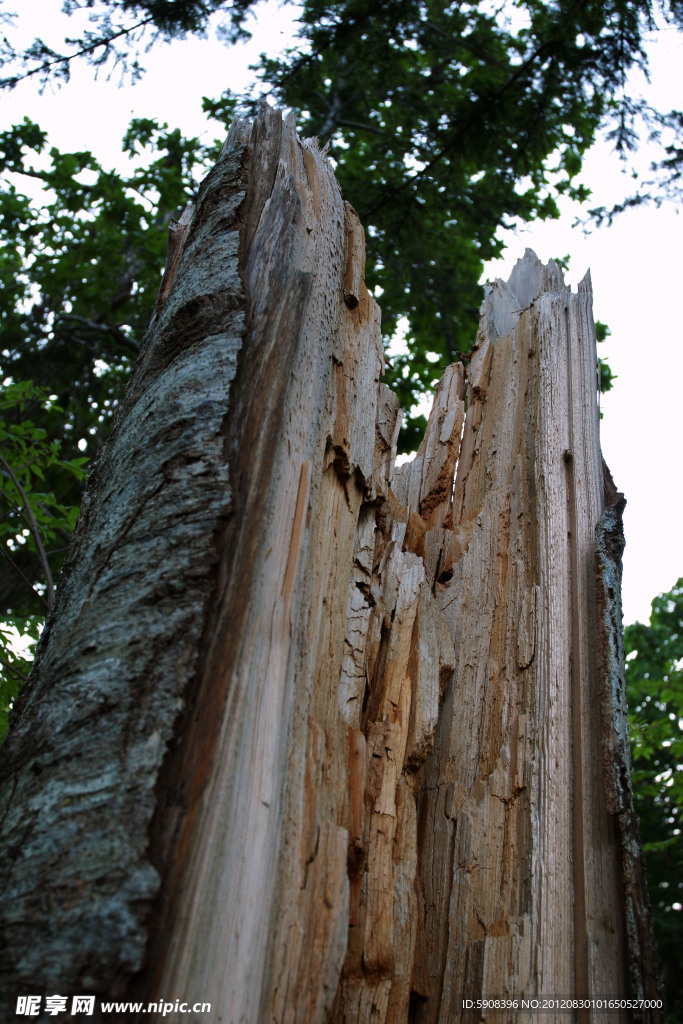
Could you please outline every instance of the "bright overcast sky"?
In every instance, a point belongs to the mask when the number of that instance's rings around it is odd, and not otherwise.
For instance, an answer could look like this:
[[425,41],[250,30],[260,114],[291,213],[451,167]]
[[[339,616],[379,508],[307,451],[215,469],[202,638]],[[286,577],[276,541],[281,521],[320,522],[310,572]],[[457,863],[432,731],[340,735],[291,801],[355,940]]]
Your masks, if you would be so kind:
[[[587,237],[573,224],[579,208],[566,203],[561,220],[508,234],[506,259],[487,266],[487,277],[505,277],[528,245],[543,259],[572,254],[568,281],[575,287],[589,267],[592,275],[596,318],[608,324],[612,332],[600,351],[618,378],[612,392],[603,397],[602,449],[616,483],[628,500],[625,516],[624,597],[625,623],[648,620],[651,598],[670,588],[683,573],[683,532],[679,518],[683,504],[681,443],[683,356],[683,329],[678,300],[682,274],[683,221],[674,205],[633,210]],[[40,95],[32,82],[23,83],[2,99],[1,129],[28,115],[49,133],[49,142],[63,150],[90,149],[104,165],[122,164],[120,142],[132,115],[161,118],[189,135],[203,132],[202,95],[217,97],[225,88],[244,89],[252,78],[247,66],[264,50],[275,53],[289,38],[292,10],[270,3],[263,9],[253,43],[228,49],[215,41],[193,39],[168,47],[158,46],[141,61],[148,70],[139,84],[118,88],[116,76],[108,83],[104,73],[94,82],[92,69],[82,63],[74,69],[71,83]],[[653,101],[663,109],[680,106],[680,67],[683,38],[672,29],[664,29],[653,52]],[[621,173],[618,161],[603,144],[590,153],[582,179],[593,191],[595,204],[610,205],[628,193],[629,183]],[[50,41],[50,25],[57,24],[56,47],[60,46],[59,31],[75,34],[72,22],[54,17],[60,0],[30,0],[29,4],[7,3],[21,12],[19,25],[26,25],[26,43],[38,32]],[[643,167],[653,157],[642,154]],[[213,137],[214,125],[206,130]]]

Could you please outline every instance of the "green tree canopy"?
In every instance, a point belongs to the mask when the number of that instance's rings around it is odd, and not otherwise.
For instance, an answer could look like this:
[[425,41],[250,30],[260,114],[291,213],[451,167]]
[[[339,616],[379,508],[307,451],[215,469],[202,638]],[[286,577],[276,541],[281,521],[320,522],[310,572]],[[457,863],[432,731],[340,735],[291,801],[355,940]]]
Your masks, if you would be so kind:
[[[584,156],[600,131],[606,131],[620,154],[636,147],[640,138],[667,130],[667,146],[660,164],[660,187],[675,190],[680,180],[682,113],[654,110],[632,93],[629,75],[635,68],[647,71],[646,35],[658,21],[681,26],[681,0],[519,0],[513,3],[448,4],[437,0],[343,0],[333,3],[302,0],[298,44],[277,59],[262,59],[257,71],[277,102],[300,112],[302,134],[317,135],[329,146],[341,186],[358,210],[368,235],[367,281],[381,299],[385,339],[391,339],[399,324],[406,334],[408,353],[394,357],[387,380],[397,391],[405,409],[410,409],[453,359],[467,355],[475,339],[483,262],[501,253],[498,229],[515,222],[557,217],[559,196],[587,199],[590,192],[576,181]],[[139,51],[157,41],[205,31],[210,20],[228,41],[245,34],[248,16],[259,7],[251,0],[109,0],[90,12],[93,0],[66,0],[65,9],[70,15],[88,9],[93,27],[57,52],[38,39],[20,55],[9,48],[4,83],[9,88],[23,77],[68,77],[73,55],[83,55],[97,65],[120,64],[139,75]],[[248,110],[254,98],[226,93],[213,109],[227,119],[235,109]],[[401,440],[405,451],[414,447],[424,424],[412,418]],[[640,201],[655,188],[652,184],[628,201]]]

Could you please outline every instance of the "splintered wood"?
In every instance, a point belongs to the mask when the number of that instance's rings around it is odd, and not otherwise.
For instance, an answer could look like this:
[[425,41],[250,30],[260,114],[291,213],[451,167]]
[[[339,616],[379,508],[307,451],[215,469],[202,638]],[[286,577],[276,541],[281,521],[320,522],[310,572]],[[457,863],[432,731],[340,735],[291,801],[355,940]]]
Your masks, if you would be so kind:
[[[268,197],[244,256],[250,327],[244,344],[245,395],[270,409],[269,433],[244,431],[235,488],[259,493],[245,524],[257,532],[238,574],[228,581],[210,658],[211,684],[227,694],[204,789],[177,871],[176,939],[156,988],[208,992],[228,1022],[453,1022],[473,1018],[464,1001],[647,993],[649,986],[626,928],[622,838],[604,778],[604,750],[623,741],[623,726],[605,713],[597,647],[605,641],[596,621],[595,531],[606,504],[596,391],[596,353],[589,278],[572,295],[554,262],[545,268],[529,250],[508,281],[490,286],[471,363],[449,366],[439,384],[424,439],[413,461],[394,467],[400,413],[395,395],[380,381],[383,360],[377,306],[363,283],[363,230],[313,141],[302,142],[271,112],[264,112],[253,131],[244,161],[248,195],[255,167],[273,164]],[[248,376],[274,323],[279,331],[277,373],[292,373],[278,406],[268,398],[271,380]],[[293,242],[278,244],[286,211]],[[497,1021],[521,1018],[510,1010],[494,1014]],[[287,307],[299,287],[295,316]]]
[[[216,166],[174,228],[159,302],[114,430],[93,471],[55,610],[15,716],[0,767],[0,867],[7,886],[0,913],[6,944],[0,964],[0,1016],[13,1014],[17,995],[32,991],[91,992],[110,998],[211,1005],[212,1020],[233,1024],[428,1024],[531,1019],[499,1002],[536,998],[657,997],[640,843],[631,801],[619,605],[622,500],[603,471],[598,432],[595,337],[588,278],[573,295],[553,262],[545,268],[529,250],[510,278],[489,288],[471,361],[448,367],[438,386],[424,439],[413,461],[394,467],[401,411],[384,383],[379,309],[364,283],[364,233],[315,140],[298,140],[292,121],[265,106],[253,124],[236,120]],[[621,1010],[611,1020],[657,1020],[657,1012]],[[158,1012],[165,1021],[205,1020],[202,1015]],[[578,1021],[598,1019],[590,1006],[573,1014]]]

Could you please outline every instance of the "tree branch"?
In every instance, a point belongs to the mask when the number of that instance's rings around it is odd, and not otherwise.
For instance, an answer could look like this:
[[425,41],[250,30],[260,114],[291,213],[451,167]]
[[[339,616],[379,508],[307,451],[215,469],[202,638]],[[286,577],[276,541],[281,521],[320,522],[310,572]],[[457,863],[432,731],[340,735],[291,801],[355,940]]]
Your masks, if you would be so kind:
[[[46,553],[40,537],[40,532],[27,496],[22,486],[5,458],[0,453],[0,461],[9,475],[24,501],[26,513],[28,517],[30,529],[36,545],[46,579],[47,591],[47,601],[45,601],[49,611],[53,610],[55,598],[53,581]],[[3,552],[12,565],[12,560]],[[35,592],[35,588],[29,583],[30,588]]]
[[7,672],[14,676],[17,681],[24,682],[27,677],[17,668],[10,663],[5,657],[0,654],[0,664],[2,664]]
[[[59,328],[59,325],[65,321],[69,321],[75,324],[79,324],[88,329],[99,334],[109,334],[114,336],[122,345],[138,355],[140,350],[140,345],[134,339],[127,337],[117,324],[101,323],[75,314],[65,313],[59,317],[59,323],[55,325],[55,334]],[[79,339],[87,347],[91,347],[83,339]]]
[[4,548],[0,547],[0,554],[9,564],[23,580],[29,589],[45,604],[49,611],[50,609],[48,603],[43,596],[37,591],[33,585],[13,559],[12,559]]
[[[0,79],[0,88],[14,88],[19,82],[27,79],[41,72],[47,74],[50,68],[60,65],[68,65],[73,59],[91,54],[100,47],[109,48],[113,41],[123,36],[127,36],[139,29],[154,23],[154,19],[150,16],[128,28],[124,28],[109,36],[102,36],[80,49],[69,55],[60,55],[51,60],[44,61],[34,68],[16,76],[9,78]],[[24,60],[28,59],[24,55]]]

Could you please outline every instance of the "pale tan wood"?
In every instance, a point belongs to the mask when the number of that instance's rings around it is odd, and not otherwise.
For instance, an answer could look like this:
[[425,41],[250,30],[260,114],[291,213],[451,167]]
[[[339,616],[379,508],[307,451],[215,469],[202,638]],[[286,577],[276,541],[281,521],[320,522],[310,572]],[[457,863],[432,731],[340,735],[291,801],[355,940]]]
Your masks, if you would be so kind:
[[[240,575],[229,582],[216,632],[216,655],[207,657],[206,687],[223,678],[227,698],[210,774],[204,785],[182,869],[183,882],[175,910],[176,932],[184,937],[169,953],[156,984],[160,990],[205,992],[227,1020],[256,1020],[269,1004],[281,1020],[317,1019],[330,1008],[346,946],[339,944],[339,921],[349,922],[349,885],[346,868],[350,823],[339,814],[330,816],[324,775],[335,774],[334,756],[347,758],[346,724],[338,720],[339,669],[331,708],[330,680],[321,678],[322,661],[336,663],[342,652],[344,613],[351,580],[353,543],[364,483],[372,479],[375,437],[364,428],[358,409],[369,410],[374,422],[382,360],[377,307],[362,285],[362,266],[351,274],[358,300],[352,308],[344,302],[343,281],[363,254],[346,245],[359,235],[351,207],[345,208],[331,170],[314,143],[300,143],[289,120],[276,132],[266,132],[263,148],[276,147],[268,157],[259,154],[259,165],[275,166],[272,189],[258,218],[249,212],[244,219],[258,223],[243,259],[255,348],[269,355],[269,346],[277,344],[289,381],[283,406],[270,406],[270,378],[262,377],[263,398],[256,397],[252,379],[248,403],[264,401],[273,418],[272,430],[262,435],[247,471],[258,491],[260,531],[269,541],[254,548]],[[226,659],[232,599],[246,604],[234,657]],[[332,736],[326,720],[334,711]],[[329,751],[333,765],[323,769]]]
[[[68,887],[70,935],[81,925],[83,938],[51,967],[50,980],[89,978],[95,992],[114,982],[132,997],[212,1003],[212,1017],[233,1024],[454,1024],[465,1019],[463,1000],[656,993],[639,845],[630,802],[618,614],[619,497],[603,476],[595,385],[596,354],[589,279],[573,295],[553,262],[545,268],[529,250],[510,278],[489,288],[471,362],[448,367],[438,386],[423,442],[411,463],[394,467],[401,410],[384,383],[379,308],[365,287],[363,228],[314,140],[298,140],[293,121],[264,106],[254,124],[238,121],[169,255],[169,273],[121,420],[87,500],[62,609],[43,645],[29,710],[44,737],[70,649],[82,647],[87,680],[106,710],[89,706],[88,729],[101,722],[125,681],[125,701],[95,769],[121,804],[91,817],[99,850],[114,849],[130,876],[117,890],[117,865],[97,860],[96,884],[111,889],[122,926],[100,947],[102,903],[77,889],[78,855],[62,843],[56,864],[42,807],[52,799],[20,723],[5,775],[6,822],[30,835],[29,856]],[[161,561],[168,558],[177,600],[153,613],[160,578],[149,579],[141,622],[122,580],[141,571],[137,524]],[[88,787],[92,774],[85,729],[65,728],[74,762],[56,771],[57,786]],[[46,941],[21,898],[0,907],[27,948],[55,952],[58,917]],[[90,670],[81,615],[96,639],[97,669]],[[131,459],[153,426],[161,449]],[[476,1020],[530,1020],[532,1016],[483,1010]],[[177,443],[175,410],[190,423]],[[169,526],[178,505],[185,517],[177,532]],[[138,667],[141,628],[149,657]],[[130,749],[130,771],[121,768],[120,749]]]

